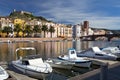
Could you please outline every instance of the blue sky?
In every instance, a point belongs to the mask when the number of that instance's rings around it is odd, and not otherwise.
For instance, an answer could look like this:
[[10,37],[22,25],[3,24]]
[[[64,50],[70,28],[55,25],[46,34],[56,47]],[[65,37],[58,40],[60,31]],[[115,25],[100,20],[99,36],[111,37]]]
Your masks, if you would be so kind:
[[5,16],[9,15],[10,12],[14,10],[12,9],[28,11],[33,13],[34,15],[38,16],[42,16],[49,20],[51,20],[55,22],[67,24],[79,24],[83,22],[84,20],[88,20],[90,23],[90,27],[100,28],[113,29],[120,29],[120,0],[0,0],[0,16]]

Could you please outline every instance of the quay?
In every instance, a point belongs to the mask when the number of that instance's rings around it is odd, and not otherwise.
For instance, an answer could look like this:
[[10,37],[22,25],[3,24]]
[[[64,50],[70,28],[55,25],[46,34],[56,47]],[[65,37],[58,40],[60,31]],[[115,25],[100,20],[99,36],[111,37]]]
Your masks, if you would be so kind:
[[[92,60],[92,63],[96,65],[98,65],[101,67],[90,71],[83,74],[78,75],[70,78],[67,80],[115,80],[113,79],[118,80],[120,80],[119,74],[120,72],[120,62],[118,61],[106,60],[91,58],[87,58],[86,56],[87,59]],[[10,78],[13,78],[11,80],[38,80],[27,76],[22,73],[21,74],[16,72],[12,69],[11,70],[7,62],[0,62],[0,65],[3,66],[4,66],[5,70],[8,72],[11,77]],[[9,80],[11,79],[7,79]]]
[[83,74],[72,77],[66,80],[120,80],[120,62],[118,61],[104,60],[97,59],[89,58],[90,59],[93,61],[93,64],[100,65],[100,68],[96,69],[93,70]]
[[[92,60],[93,64],[99,65],[102,67],[93,70],[86,73],[75,76],[68,79],[66,80],[120,80],[119,74],[120,72],[120,62],[118,61],[104,60],[89,58],[88,59]],[[7,72],[8,72],[11,77],[8,79],[6,80],[38,80],[33,78],[32,78],[23,74],[15,72],[15,71],[10,69],[7,67],[7,63],[5,62],[0,62],[0,65],[4,67]],[[107,62],[107,66],[106,64]]]
[[[10,80],[37,80],[39,79],[35,79],[25,75],[18,73],[15,72],[10,70],[7,70],[8,74],[10,75],[12,79]],[[9,80],[9,79],[8,78],[8,80]]]
[[72,40],[72,38],[33,38],[29,37],[31,38],[0,38],[0,42],[11,42],[24,41],[57,41],[68,40]]

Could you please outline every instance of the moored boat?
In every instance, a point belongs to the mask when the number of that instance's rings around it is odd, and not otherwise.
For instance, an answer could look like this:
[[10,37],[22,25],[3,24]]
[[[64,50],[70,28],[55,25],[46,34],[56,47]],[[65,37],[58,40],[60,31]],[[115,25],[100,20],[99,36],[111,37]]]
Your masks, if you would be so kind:
[[106,47],[101,49],[103,50],[101,51],[105,51],[104,52],[113,54],[119,57],[120,57],[120,49],[117,47]]
[[71,48],[68,50],[68,55],[62,55],[58,56],[58,59],[68,61],[74,63],[74,67],[75,66],[81,67],[90,68],[91,64],[91,61],[87,59],[85,58],[87,57],[77,57],[77,55],[75,49]]
[[6,70],[2,67],[0,65],[0,80],[4,80],[8,78],[9,76],[9,75]]
[[[45,62],[43,62],[42,58],[30,58],[26,57],[28,58],[21,58],[15,61],[12,61],[12,65],[18,70],[24,73],[25,74],[37,79],[44,79],[48,74],[52,73],[52,67],[50,66],[51,65]],[[21,49],[24,50],[24,49],[27,50],[32,49],[32,50],[35,48],[20,48],[15,51],[17,51]]]
[[93,58],[103,59],[114,60],[118,60],[119,59],[116,55],[109,53],[104,52],[99,49],[99,47],[92,47],[88,49],[77,53],[77,56],[82,57],[80,56],[84,57],[88,57]]
[[75,63],[71,62],[58,59],[49,59],[45,61],[50,64],[53,68],[57,68],[68,69],[72,69],[72,68]]

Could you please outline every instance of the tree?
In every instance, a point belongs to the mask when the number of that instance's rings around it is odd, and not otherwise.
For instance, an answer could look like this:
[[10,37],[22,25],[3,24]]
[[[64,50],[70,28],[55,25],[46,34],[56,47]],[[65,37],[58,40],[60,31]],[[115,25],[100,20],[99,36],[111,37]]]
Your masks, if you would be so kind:
[[22,31],[21,25],[20,24],[16,24],[14,27],[14,31],[17,32],[16,36],[18,37],[19,36],[19,32]]
[[56,32],[55,31],[54,27],[52,26],[51,25],[49,31],[51,34],[51,39],[52,37],[52,33]]
[[43,25],[42,27],[42,31],[44,31],[44,39],[46,35],[45,34],[48,30],[48,29],[47,25]]
[[11,34],[12,32],[12,27],[6,26],[5,26],[2,31],[3,33],[7,33],[7,38],[10,32]]
[[30,25],[26,25],[24,31],[26,34],[27,32],[27,37],[31,35],[29,34],[32,33],[32,30]]
[[33,29],[33,31],[35,34],[36,36],[37,33],[41,33],[41,29],[39,25],[35,25]]

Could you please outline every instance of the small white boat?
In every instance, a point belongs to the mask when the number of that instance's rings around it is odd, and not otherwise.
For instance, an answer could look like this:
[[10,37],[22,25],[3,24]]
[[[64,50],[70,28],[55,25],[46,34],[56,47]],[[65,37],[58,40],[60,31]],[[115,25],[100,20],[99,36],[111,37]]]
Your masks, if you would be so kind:
[[[51,65],[45,62],[43,62],[42,58],[34,58],[28,59],[30,58],[26,58],[24,59],[19,59],[15,61],[12,61],[12,65],[17,69],[25,74],[26,74],[37,79],[43,79],[49,74],[52,72],[52,67],[50,66]],[[32,49],[32,50],[35,48],[20,48],[15,51],[17,51],[21,49],[24,50],[24,49],[27,50]]]
[[117,47],[105,47],[107,48],[103,48],[102,51],[104,51],[104,52],[113,54],[119,57],[120,57],[120,49]]
[[103,59],[114,60],[118,60],[119,59],[116,55],[109,53],[107,53],[102,51],[97,47],[93,47],[91,48],[90,48],[86,50],[79,52],[78,52],[77,56],[87,57],[94,58]]
[[91,61],[87,59],[84,57],[77,57],[77,55],[75,49],[71,48],[68,50],[68,55],[62,55],[57,57],[61,60],[63,60],[68,61],[74,63],[74,66],[83,67],[90,68],[91,64]]
[[4,80],[8,78],[9,76],[7,72],[7,70],[6,72],[4,68],[0,66],[0,80]]
[[72,69],[72,68],[75,63],[71,62],[58,59],[49,59],[44,62],[46,62],[50,64],[53,68],[57,68],[68,69]]

